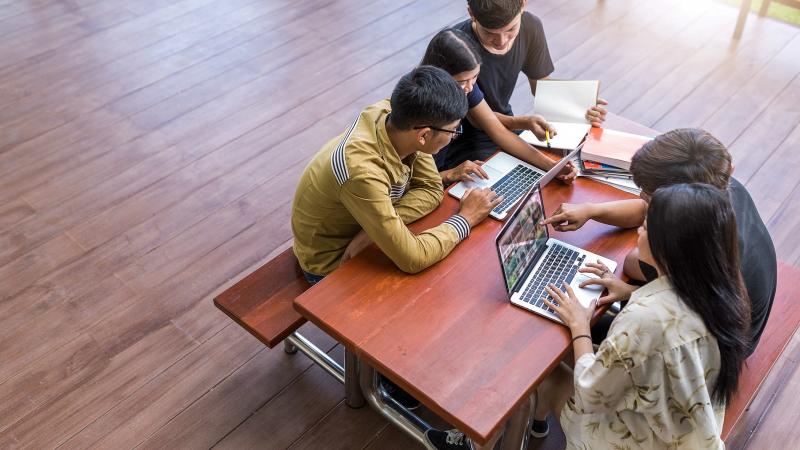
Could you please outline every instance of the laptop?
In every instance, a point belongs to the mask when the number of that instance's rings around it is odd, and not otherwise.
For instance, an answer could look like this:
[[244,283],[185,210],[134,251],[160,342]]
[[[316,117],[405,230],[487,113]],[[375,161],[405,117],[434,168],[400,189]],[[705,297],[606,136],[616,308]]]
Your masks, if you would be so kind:
[[461,181],[448,191],[451,196],[461,199],[468,189],[489,187],[499,195],[504,197],[503,201],[491,211],[490,216],[498,220],[503,220],[510,213],[517,202],[528,193],[532,186],[537,183],[541,186],[545,186],[560,173],[566,163],[575,158],[583,145],[580,145],[563,158],[552,168],[546,172],[504,152],[500,152],[488,160],[482,167],[489,177],[488,179],[481,179],[476,177],[474,181]]
[[612,271],[616,270],[617,262],[549,237],[547,226],[539,224],[545,217],[540,187],[536,186],[526,196],[521,205],[505,224],[495,239],[504,279],[511,303],[558,322],[563,323],[555,312],[542,301],[546,299],[553,301],[544,289],[550,282],[563,290],[563,282],[567,282],[572,288],[580,303],[586,307],[595,299],[599,298],[603,288],[595,285],[579,288],[581,282],[597,276],[579,273],[578,269],[590,262],[600,261]]

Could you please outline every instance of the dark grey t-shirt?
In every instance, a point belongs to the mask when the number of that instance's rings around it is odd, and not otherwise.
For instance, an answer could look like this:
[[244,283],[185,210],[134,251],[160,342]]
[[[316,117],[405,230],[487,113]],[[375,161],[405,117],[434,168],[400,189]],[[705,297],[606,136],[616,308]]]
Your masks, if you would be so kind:
[[[520,32],[510,50],[505,55],[494,55],[481,46],[481,54],[483,61],[478,79],[478,84],[483,92],[486,100],[492,110],[508,115],[513,115],[509,102],[515,86],[519,73],[523,72],[530,79],[540,79],[548,76],[553,72],[554,68],[547,44],[541,20],[537,17],[528,12],[524,12],[521,19]],[[471,18],[454,26],[470,34],[479,42],[478,37],[472,29]]]
[[767,229],[761,218],[751,197],[744,186],[738,180],[731,178],[730,196],[737,223],[742,275],[751,303],[751,332],[753,339],[752,352],[755,348],[765,327],[772,305],[776,291],[777,275],[777,261],[774,245]]

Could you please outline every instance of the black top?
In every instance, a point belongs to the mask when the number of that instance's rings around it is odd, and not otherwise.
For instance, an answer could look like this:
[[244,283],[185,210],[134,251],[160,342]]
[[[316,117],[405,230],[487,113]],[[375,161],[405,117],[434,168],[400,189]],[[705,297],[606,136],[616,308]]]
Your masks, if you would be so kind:
[[[483,92],[486,100],[492,110],[507,115],[513,115],[509,102],[520,72],[524,72],[529,79],[540,79],[548,76],[553,72],[554,68],[547,44],[541,20],[537,17],[528,12],[523,12],[521,19],[520,31],[510,50],[505,55],[497,55],[489,52],[481,46],[481,54],[483,61],[478,79],[478,84]],[[454,26],[454,28],[462,30],[470,34],[479,42],[478,36],[473,32],[471,18]]]
[[737,180],[732,178],[730,188],[731,200],[737,223],[742,274],[751,303],[751,332],[753,336],[753,343],[750,352],[754,351],[766,324],[772,305],[776,291],[777,275],[777,262],[775,249],[767,228],[763,222],[751,197],[744,186]]
[[[766,227],[762,220],[752,199],[744,186],[737,180],[732,177],[729,189],[731,202],[736,217],[739,243],[741,270],[746,289],[751,303],[751,323],[752,345],[748,354],[752,354],[758,343],[766,325],[776,291],[777,275],[777,260],[773,243]],[[656,269],[640,261],[640,265],[644,274],[648,281],[657,278]]]
[[[480,104],[484,99],[484,95],[479,86],[475,84],[472,91],[467,94],[468,108],[471,109]],[[443,147],[438,153],[432,155],[439,171],[445,170],[445,164],[447,152],[450,145]],[[462,127],[467,125],[468,121],[462,121]]]

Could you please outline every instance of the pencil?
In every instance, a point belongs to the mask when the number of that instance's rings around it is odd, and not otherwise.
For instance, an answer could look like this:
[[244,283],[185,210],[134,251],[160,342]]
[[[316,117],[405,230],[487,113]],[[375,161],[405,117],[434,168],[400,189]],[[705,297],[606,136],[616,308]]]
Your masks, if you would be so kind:
[[546,130],[545,134],[547,147],[550,148],[551,148],[550,139],[550,135],[549,130]]

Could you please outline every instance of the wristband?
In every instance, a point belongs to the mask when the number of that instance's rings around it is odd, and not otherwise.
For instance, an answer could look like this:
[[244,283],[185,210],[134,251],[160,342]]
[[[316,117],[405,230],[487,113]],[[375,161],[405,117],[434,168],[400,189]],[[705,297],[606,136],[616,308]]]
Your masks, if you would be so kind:
[[590,340],[591,342],[591,336],[589,335],[585,335],[585,334],[583,335],[579,335],[572,338],[572,342],[574,343],[577,339],[582,338],[586,338]]

